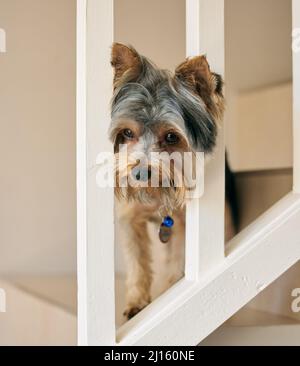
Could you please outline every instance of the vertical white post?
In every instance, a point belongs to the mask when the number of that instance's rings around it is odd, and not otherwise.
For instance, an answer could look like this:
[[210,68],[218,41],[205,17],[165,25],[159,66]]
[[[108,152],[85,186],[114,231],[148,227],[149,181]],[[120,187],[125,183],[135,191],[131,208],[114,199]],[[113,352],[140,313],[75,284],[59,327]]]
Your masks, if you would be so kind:
[[295,193],[300,193],[300,0],[293,0],[292,12],[293,12],[293,44],[293,125],[294,157],[293,156],[294,161],[293,168],[294,168],[293,175],[294,176],[293,189]]
[[77,157],[77,280],[78,324],[77,330],[78,336],[78,345],[87,345],[87,289],[86,276],[87,254],[87,244],[86,240],[87,230],[86,213],[87,215],[86,196],[86,174],[87,170],[86,149],[86,5],[86,0],[77,0],[77,101],[76,105],[77,111],[76,141]]
[[6,51],[6,33],[4,29],[0,28],[0,53],[5,53]]
[[96,176],[97,172],[96,161],[98,154],[102,152],[108,152],[112,149],[107,133],[110,121],[109,103],[112,92],[112,72],[110,64],[110,50],[113,39],[113,0],[77,0],[77,61],[77,169],[78,251],[78,341],[80,345],[115,345],[115,312],[114,289],[114,221],[113,209],[114,203],[113,188],[98,188],[96,182]]
[[[212,268],[224,258],[224,228],[225,170],[224,127],[223,122],[220,126],[216,150],[205,168],[205,179],[204,194],[202,198],[192,200],[187,204],[186,253],[186,277],[191,280],[195,279]],[[206,54],[212,70],[224,76],[225,49],[224,48],[224,0],[187,0],[187,56],[192,56]]]

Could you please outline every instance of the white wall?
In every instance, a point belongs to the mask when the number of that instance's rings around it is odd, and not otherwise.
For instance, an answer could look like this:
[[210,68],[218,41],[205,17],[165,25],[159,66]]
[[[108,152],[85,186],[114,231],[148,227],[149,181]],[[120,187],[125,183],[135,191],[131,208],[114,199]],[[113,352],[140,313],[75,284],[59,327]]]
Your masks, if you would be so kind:
[[0,0],[0,27],[6,30],[7,40],[7,54],[0,53],[0,121],[1,125],[0,146],[0,272],[8,272],[45,273],[74,271],[76,259],[76,232],[75,177],[75,37],[75,0]]

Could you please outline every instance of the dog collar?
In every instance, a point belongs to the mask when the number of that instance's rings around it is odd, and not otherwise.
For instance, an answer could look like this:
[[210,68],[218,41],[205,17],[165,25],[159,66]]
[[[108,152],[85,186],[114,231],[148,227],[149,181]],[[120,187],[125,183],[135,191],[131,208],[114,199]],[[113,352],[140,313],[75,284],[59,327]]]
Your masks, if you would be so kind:
[[174,221],[172,217],[170,216],[165,216],[160,226],[159,235],[160,241],[165,244],[166,243],[169,241],[172,234],[172,228],[174,225]]

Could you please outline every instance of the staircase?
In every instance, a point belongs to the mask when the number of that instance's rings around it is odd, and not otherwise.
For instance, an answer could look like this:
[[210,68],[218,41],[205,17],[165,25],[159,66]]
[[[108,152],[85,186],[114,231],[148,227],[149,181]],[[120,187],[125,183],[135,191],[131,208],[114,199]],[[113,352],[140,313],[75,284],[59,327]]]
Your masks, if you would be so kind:
[[[0,288],[5,289],[7,297],[7,313],[0,313],[0,345],[77,345],[76,288],[76,276],[48,276],[41,277],[31,276],[29,277],[16,277],[0,281]],[[300,346],[300,317],[297,319],[282,315],[254,309],[247,306],[243,308],[199,344],[201,346],[235,346],[267,345],[274,346],[279,345]],[[122,311],[124,304],[118,300],[116,308],[117,327],[123,325]],[[116,292],[120,294],[119,299],[123,299],[124,278],[118,276],[116,282]]]
[[198,345],[202,346],[286,346],[300,346],[300,322],[287,317],[246,308],[246,309],[241,310],[223,325],[211,334]]
[[[242,319],[253,319],[253,309],[241,315],[240,326],[224,323],[296,263],[300,258],[300,53],[293,52],[293,135],[294,140],[293,169],[293,190],[235,237],[224,250],[224,128],[220,129],[216,152],[205,170],[205,194],[199,199],[193,199],[187,206],[186,253],[186,272],[184,278],[160,296],[135,317],[121,327],[116,326],[115,309],[119,299],[115,297],[114,264],[114,251],[115,235],[113,189],[98,189],[95,183],[98,169],[94,169],[98,154],[113,149],[104,132],[108,130],[110,118],[108,107],[111,95],[110,47],[114,37],[114,10],[112,0],[79,0],[77,11],[77,108],[77,144],[78,292],[78,337],[80,345],[196,345],[211,335],[205,342],[221,342],[219,338],[242,342],[242,334],[260,337],[267,328],[275,336],[277,327],[284,327],[282,333],[289,331],[296,335],[298,328],[282,315],[268,314],[270,328],[256,324],[246,333],[250,325]],[[212,68],[223,76],[225,69],[225,45],[224,0],[186,0],[186,56],[207,54]],[[293,0],[293,28],[300,28],[300,1]],[[255,314],[260,316],[266,309],[255,309]],[[279,342],[271,337],[269,341]],[[249,343],[257,341],[249,339]]]
[[10,346],[57,345],[77,345],[77,339],[76,296],[76,277],[25,277],[23,278],[8,278],[5,280],[0,280],[0,287],[6,292],[6,313],[0,313],[0,346]]

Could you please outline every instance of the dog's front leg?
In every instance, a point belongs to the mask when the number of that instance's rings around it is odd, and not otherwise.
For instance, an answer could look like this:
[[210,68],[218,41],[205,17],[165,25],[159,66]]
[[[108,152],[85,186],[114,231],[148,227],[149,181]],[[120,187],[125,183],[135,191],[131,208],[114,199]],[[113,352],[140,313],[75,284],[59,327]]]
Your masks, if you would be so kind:
[[150,303],[150,294],[152,278],[150,240],[147,228],[147,218],[139,213],[140,214],[135,213],[135,214],[122,221],[122,225],[125,226],[126,237],[123,241],[124,253],[127,269],[126,292],[126,308],[124,315],[129,319],[135,315]]

